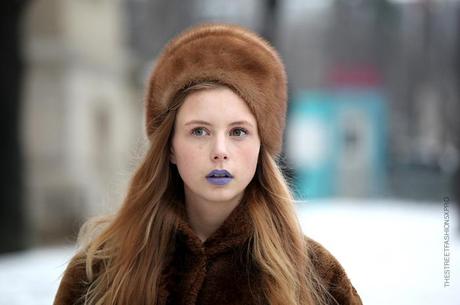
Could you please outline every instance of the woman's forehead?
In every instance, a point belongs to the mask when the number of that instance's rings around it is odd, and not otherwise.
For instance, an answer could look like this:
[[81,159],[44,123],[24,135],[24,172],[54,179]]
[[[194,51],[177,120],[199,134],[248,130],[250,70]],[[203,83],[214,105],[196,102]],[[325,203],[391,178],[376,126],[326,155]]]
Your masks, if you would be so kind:
[[[186,126],[193,125],[197,125],[212,126],[214,125],[212,121],[200,120],[193,119],[189,121],[187,121],[183,124]],[[255,126],[250,121],[246,120],[239,120],[237,121],[229,122],[228,125],[231,126],[245,126],[254,128]]]
[[206,125],[221,124],[225,121],[228,125],[239,123],[254,127],[257,123],[255,118],[247,104],[244,100],[227,87],[215,87],[217,88],[199,90],[188,94],[178,111],[177,120],[182,124],[190,124],[191,122],[200,123]]

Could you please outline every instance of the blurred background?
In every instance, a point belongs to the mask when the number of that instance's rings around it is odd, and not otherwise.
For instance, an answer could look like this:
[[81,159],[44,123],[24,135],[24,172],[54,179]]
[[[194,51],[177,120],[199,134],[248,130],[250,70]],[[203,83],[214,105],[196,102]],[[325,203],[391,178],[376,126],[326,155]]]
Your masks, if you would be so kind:
[[[74,242],[80,226],[89,217],[115,210],[122,201],[130,177],[146,147],[143,117],[143,100],[146,78],[166,42],[192,24],[213,21],[241,24],[259,33],[278,49],[286,65],[289,83],[289,106],[282,162],[286,176],[292,180],[301,222],[305,232],[328,248],[340,261],[366,304],[460,304],[460,242],[459,238],[460,146],[460,0],[233,0],[13,0],[2,3],[1,95],[5,108],[0,112],[2,129],[0,215],[0,304],[51,304],[64,267],[75,250]],[[449,241],[449,262],[446,268],[445,236]]]

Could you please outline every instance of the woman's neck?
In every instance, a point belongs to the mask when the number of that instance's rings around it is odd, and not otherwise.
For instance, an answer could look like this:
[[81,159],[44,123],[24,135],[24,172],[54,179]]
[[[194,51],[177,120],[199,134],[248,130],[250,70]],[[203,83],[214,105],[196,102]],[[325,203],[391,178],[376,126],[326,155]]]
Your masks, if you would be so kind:
[[236,197],[231,199],[230,201],[222,202],[212,202],[191,196],[186,196],[186,200],[185,204],[187,213],[188,221],[192,229],[201,241],[203,242],[213,234],[223,223],[240,202],[242,197],[242,193]]

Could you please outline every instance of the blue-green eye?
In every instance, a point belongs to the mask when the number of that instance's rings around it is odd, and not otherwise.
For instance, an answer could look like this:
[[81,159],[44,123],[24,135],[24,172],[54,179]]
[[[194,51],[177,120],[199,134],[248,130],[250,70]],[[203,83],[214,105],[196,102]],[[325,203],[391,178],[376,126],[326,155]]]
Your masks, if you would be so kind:
[[[206,135],[210,135],[209,134],[203,127],[196,127],[198,128],[194,128],[191,132],[192,135],[199,137]],[[246,129],[242,128],[236,128],[231,131],[231,135],[233,135],[237,137],[242,137],[248,134],[248,132]]]
[[[246,129],[242,128],[236,128],[232,130],[232,132],[235,131],[239,131],[236,134],[237,137],[241,137],[248,134],[248,131]],[[245,134],[241,134],[242,131]]]
[[200,127],[193,129],[191,133],[193,133],[191,134],[197,136],[201,136],[205,135],[202,133],[205,132],[205,129],[201,127]]

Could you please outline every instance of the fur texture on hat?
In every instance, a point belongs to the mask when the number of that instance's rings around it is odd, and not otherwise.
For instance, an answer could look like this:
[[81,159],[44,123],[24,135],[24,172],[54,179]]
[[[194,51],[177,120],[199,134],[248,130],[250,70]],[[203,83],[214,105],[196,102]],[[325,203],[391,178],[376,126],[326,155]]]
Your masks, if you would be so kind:
[[284,66],[276,50],[266,41],[255,33],[236,25],[216,24],[206,24],[193,27],[182,33],[168,43],[159,57],[150,77],[145,101],[146,113],[146,126],[148,138],[162,122],[163,116],[168,110],[176,94],[190,85],[206,81],[215,81],[231,87],[248,105],[257,120],[259,134],[262,144],[273,157],[281,152],[287,104],[287,80]]

